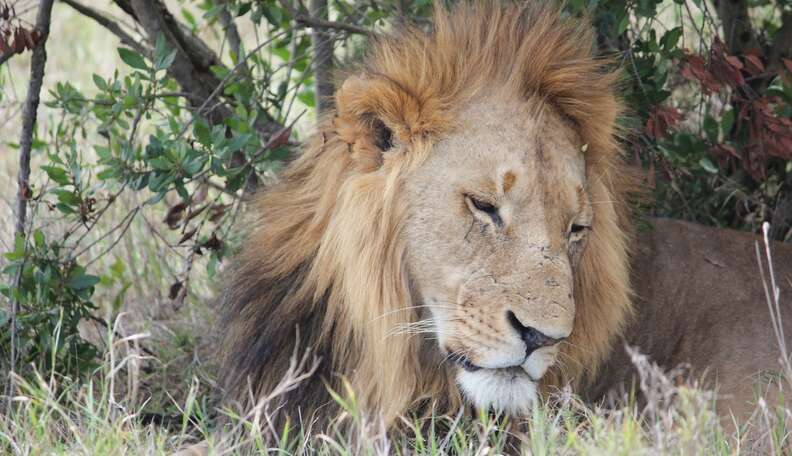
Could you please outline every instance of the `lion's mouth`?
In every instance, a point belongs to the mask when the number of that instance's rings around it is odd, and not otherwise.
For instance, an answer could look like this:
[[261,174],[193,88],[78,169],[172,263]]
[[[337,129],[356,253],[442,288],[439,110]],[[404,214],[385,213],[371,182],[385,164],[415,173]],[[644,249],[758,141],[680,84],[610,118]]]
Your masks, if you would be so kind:
[[511,380],[515,380],[519,378],[528,377],[532,382],[537,382],[538,380],[533,378],[522,366],[513,366],[502,368],[485,368],[474,364],[466,357],[459,357],[454,359],[455,363],[464,370],[468,372],[478,372],[476,371],[490,372],[495,375],[499,375],[505,377],[510,377]]

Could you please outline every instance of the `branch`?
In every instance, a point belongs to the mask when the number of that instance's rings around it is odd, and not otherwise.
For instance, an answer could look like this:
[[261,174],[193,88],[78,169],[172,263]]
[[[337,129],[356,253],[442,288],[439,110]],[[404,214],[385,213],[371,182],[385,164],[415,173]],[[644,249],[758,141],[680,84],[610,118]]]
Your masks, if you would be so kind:
[[150,50],[145,47],[125,31],[114,21],[108,18],[98,11],[90,7],[84,5],[73,0],[60,0],[74,9],[83,15],[90,18],[109,31],[119,37],[122,43],[143,55],[150,55]]
[[[344,31],[355,34],[360,34],[368,36],[375,36],[375,33],[365,28],[356,25],[332,21],[327,20],[316,16],[314,9],[314,0],[311,0],[311,9],[310,14],[305,14],[298,11],[289,3],[289,0],[280,0],[281,5],[294,19],[297,24],[307,27],[325,29],[332,29]],[[326,5],[324,10],[327,11]]]
[[[160,0],[130,0],[129,4],[136,19],[144,29],[151,44],[161,35],[169,47],[177,51],[174,61],[168,71],[186,91],[195,94],[199,100],[206,100],[220,81],[210,70],[210,66],[222,65],[218,57],[203,44],[197,44],[195,39],[191,36],[185,35],[175,19]],[[228,114],[224,109],[214,113],[210,121],[215,124]]]
[[[316,95],[318,114],[326,113],[334,107],[333,97],[334,92],[333,75],[333,36],[328,32],[326,28],[318,27],[313,27],[311,35],[312,43],[314,47],[314,57],[313,67],[315,75],[316,85]],[[326,21],[329,16],[327,0],[310,0],[309,6],[311,16]]]
[[721,21],[723,26],[725,43],[728,48],[730,53],[734,55],[742,55],[748,49],[758,47],[755,34],[752,28],[748,11],[748,6],[746,0],[717,0],[715,3],[717,14]]
[[782,58],[792,59],[792,12],[783,12],[781,17],[782,19],[782,25],[777,31],[774,37],[773,44],[770,50],[769,57],[770,64],[773,69],[778,70],[782,68],[781,61]]
[[[235,23],[227,7],[223,7],[219,16],[224,29],[227,40],[235,58],[239,63],[239,71],[248,76],[252,75],[245,59],[242,54],[242,41]],[[245,155],[243,151],[239,150],[232,153],[231,160],[232,167],[238,167],[243,165],[245,161]],[[256,173],[249,173],[246,179],[246,189],[252,192],[257,188],[259,183]]]
[[[233,18],[227,8],[225,6],[221,11],[219,17],[224,29],[227,40],[228,40],[229,46],[238,60],[242,58],[241,52],[242,50],[242,41]],[[245,62],[240,69],[241,72],[249,74],[249,70]]]
[[[180,25],[176,19],[170,12],[162,0],[114,0],[114,2],[137,21],[145,31],[149,42],[153,43],[161,34],[169,47],[176,50],[176,57],[168,72],[184,90],[193,94],[191,101],[194,106],[198,106],[210,98],[222,82],[211,70],[212,66],[224,67],[217,55],[199,38]],[[262,108],[263,115],[257,118],[256,129],[267,137],[283,128]],[[220,124],[222,120],[231,115],[231,110],[223,103],[219,103],[212,107],[206,118],[213,124]]]
[[295,15],[295,21],[299,24],[309,27],[331,29],[344,31],[355,34],[359,34],[367,36],[376,36],[376,33],[363,27],[358,26],[356,25],[320,19],[302,14]]
[[[15,228],[15,237],[24,237],[27,211],[27,202],[32,193],[29,182],[30,176],[30,162],[34,130],[47,57],[45,45],[49,35],[51,14],[54,0],[41,0],[36,19],[36,30],[42,37],[33,50],[31,60],[30,79],[27,96],[23,110],[23,124],[19,142],[20,146],[16,221]],[[10,313],[11,339],[11,350],[8,382],[6,386],[6,396],[10,398],[14,389],[12,374],[15,369],[17,352],[16,341],[16,315],[18,308],[18,303],[16,299],[12,299]],[[21,265],[15,279],[14,288],[18,288],[21,280],[21,275],[25,265]]]

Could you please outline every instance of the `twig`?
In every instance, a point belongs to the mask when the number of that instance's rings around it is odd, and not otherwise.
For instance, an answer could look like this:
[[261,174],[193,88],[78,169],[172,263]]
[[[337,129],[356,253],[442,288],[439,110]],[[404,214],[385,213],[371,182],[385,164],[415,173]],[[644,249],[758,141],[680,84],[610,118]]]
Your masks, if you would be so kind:
[[[291,31],[291,29],[286,29],[264,41],[251,51],[246,54],[244,58],[240,59],[236,65],[230,70],[209,95],[198,108],[196,112],[184,126],[177,136],[180,137],[185,133],[194,122],[198,115],[202,114],[212,100],[219,95],[229,81],[239,70],[244,65],[246,65],[247,60],[265,46],[280,38]],[[214,107],[207,111],[208,112],[214,109]]]
[[326,20],[312,15],[317,14],[313,11],[309,14],[302,13],[298,11],[290,4],[288,0],[280,0],[281,6],[289,12],[297,24],[308,27],[324,29],[332,29],[344,31],[355,34],[359,34],[367,36],[376,36],[375,32],[356,25]]
[[[34,130],[40,98],[40,92],[45,71],[47,57],[45,45],[49,35],[51,14],[54,0],[41,0],[36,19],[36,30],[40,33],[41,39],[33,50],[31,61],[30,80],[26,100],[23,111],[23,123],[20,138],[20,148],[16,221],[15,232],[15,237],[24,237],[27,208],[27,201],[30,197],[31,190],[29,185],[30,171],[30,158]],[[11,348],[8,380],[6,384],[7,409],[10,409],[10,397],[14,387],[13,375],[16,365],[17,350],[16,343],[16,315],[19,303],[16,298],[12,298],[9,318],[11,329]],[[18,289],[21,282],[21,276],[24,268],[24,264],[19,267],[14,283],[14,288]]]
[[[104,327],[105,329],[112,330],[114,335],[119,338],[123,339],[123,335],[122,335],[109,326],[106,321],[91,314],[87,314],[87,318]],[[142,346],[140,346],[141,351],[152,357],[156,356],[154,352],[147,348]]]
[[[221,21],[230,47],[233,52],[236,59],[239,59],[243,50],[242,41],[233,18],[228,10],[228,6],[224,6],[221,11],[219,17]],[[248,74],[250,73],[249,69],[245,63],[240,69],[243,73]]]
[[[76,259],[83,254],[87,252],[94,246],[100,242],[104,239],[108,237],[114,232],[122,227],[129,219],[134,217],[143,205],[139,205],[134,208],[128,213],[124,217],[119,223],[95,240],[89,244],[76,253],[74,253],[72,258]],[[80,245],[75,243],[75,250],[77,245]],[[123,229],[126,231],[126,228]]]
[[375,32],[359,26],[339,22],[323,20],[300,14],[295,17],[295,21],[299,24],[311,27],[315,27],[339,30],[351,33],[364,35],[367,36],[377,36]]
[[90,18],[109,31],[119,37],[122,43],[130,47],[139,53],[148,56],[151,52],[142,45],[124,30],[115,22],[111,20],[98,11],[90,7],[77,2],[73,0],[60,0],[74,9],[83,15]]

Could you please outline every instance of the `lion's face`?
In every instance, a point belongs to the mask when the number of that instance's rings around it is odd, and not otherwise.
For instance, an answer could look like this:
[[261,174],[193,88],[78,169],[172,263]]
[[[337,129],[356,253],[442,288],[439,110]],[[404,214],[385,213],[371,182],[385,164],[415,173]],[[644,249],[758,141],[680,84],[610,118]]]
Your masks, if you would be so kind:
[[572,275],[592,224],[592,209],[586,189],[585,166],[581,142],[573,128],[550,107],[540,109],[525,102],[488,100],[474,103],[460,113],[457,129],[434,145],[426,161],[407,180],[405,188],[409,210],[405,228],[411,283],[445,360],[456,372],[456,378],[466,398],[478,407],[516,414],[527,412],[536,396],[537,383],[556,360],[559,344],[572,333],[575,310]]

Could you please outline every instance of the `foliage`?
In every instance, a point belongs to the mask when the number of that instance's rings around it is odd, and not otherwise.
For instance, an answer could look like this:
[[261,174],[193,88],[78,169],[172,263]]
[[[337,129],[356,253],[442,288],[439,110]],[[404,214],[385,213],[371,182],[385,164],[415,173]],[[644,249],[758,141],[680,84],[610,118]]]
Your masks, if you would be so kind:
[[[593,15],[605,52],[620,52],[619,59],[628,79],[625,97],[633,115],[627,140],[630,151],[639,158],[647,171],[648,184],[655,189],[653,214],[692,220],[707,224],[757,231],[762,221],[769,220],[781,187],[792,171],[792,56],[776,55],[776,48],[784,45],[778,22],[780,17],[788,14],[788,6],[765,3],[737,4],[756,13],[769,11],[768,20],[754,26],[764,34],[742,49],[737,42],[727,46],[722,30],[732,30],[735,25],[713,13],[713,5],[699,0],[650,1],[626,2],[615,1],[593,2]],[[579,11],[592,6],[572,1],[572,8]],[[747,27],[743,33],[751,35],[757,33]],[[790,236],[787,227],[778,237]]]

